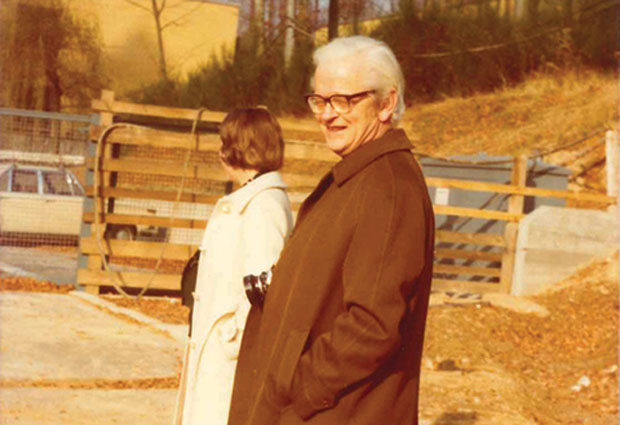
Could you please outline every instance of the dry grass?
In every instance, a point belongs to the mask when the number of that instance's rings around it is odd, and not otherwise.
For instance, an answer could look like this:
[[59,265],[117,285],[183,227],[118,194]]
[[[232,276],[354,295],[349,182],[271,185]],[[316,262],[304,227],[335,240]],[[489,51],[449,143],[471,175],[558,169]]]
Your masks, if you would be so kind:
[[[618,345],[618,265],[617,254],[604,260],[594,262],[544,293],[530,298],[551,312],[548,317],[520,313],[493,306],[466,305],[459,308],[447,307],[431,308],[427,324],[424,356],[434,364],[450,359],[457,365],[456,372],[425,370],[422,378],[421,403],[428,411],[465,409],[477,412],[481,416],[495,410],[531,418],[532,422],[505,422],[510,423],[535,423],[548,425],[599,424],[618,423]],[[578,390],[571,389],[582,376],[589,377],[591,384]],[[482,373],[486,374],[480,382],[475,379]],[[500,387],[496,380],[504,382]],[[447,386],[450,381],[455,387]],[[491,423],[503,423],[497,420]]]
[[546,150],[579,140],[591,133],[617,127],[618,113],[618,84],[616,75],[588,72],[574,73],[542,75],[533,78],[521,85],[493,93],[466,98],[451,98],[434,104],[416,105],[408,109],[402,127],[407,131],[419,150],[429,154],[446,156],[485,152],[490,155],[512,155]]

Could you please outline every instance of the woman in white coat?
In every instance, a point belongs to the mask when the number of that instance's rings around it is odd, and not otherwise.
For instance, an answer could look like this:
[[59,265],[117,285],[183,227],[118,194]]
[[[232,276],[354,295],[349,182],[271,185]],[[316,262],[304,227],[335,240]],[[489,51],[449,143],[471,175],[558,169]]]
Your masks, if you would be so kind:
[[221,144],[220,161],[232,180],[241,185],[238,189],[218,201],[210,217],[202,240],[192,318],[192,328],[175,421],[184,425],[226,425],[227,421],[235,369],[242,334],[250,304],[244,290],[243,277],[250,274],[257,275],[270,269],[276,262],[293,225],[290,205],[281,176],[277,170],[282,166],[284,150],[280,127],[274,117],[265,108],[235,109],[223,121],[220,130]]

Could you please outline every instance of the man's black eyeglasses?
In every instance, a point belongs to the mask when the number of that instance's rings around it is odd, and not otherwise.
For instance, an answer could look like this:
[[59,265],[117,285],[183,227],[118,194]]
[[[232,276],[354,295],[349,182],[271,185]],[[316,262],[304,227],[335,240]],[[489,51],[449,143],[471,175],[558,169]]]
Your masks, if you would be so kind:
[[345,114],[350,112],[356,103],[351,102],[355,100],[371,94],[375,93],[374,89],[365,91],[348,95],[338,94],[333,95],[326,98],[317,94],[309,94],[305,95],[306,101],[313,113],[318,114],[323,113],[328,103],[336,113]]

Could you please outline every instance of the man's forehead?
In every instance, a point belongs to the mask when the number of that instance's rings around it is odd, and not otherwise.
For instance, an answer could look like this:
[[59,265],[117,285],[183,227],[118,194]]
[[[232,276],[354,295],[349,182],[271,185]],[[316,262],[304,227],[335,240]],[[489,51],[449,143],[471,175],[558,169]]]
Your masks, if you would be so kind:
[[360,91],[370,89],[370,85],[371,77],[366,66],[358,61],[352,60],[334,60],[321,63],[316,70],[314,78],[315,90],[329,90],[335,92]]

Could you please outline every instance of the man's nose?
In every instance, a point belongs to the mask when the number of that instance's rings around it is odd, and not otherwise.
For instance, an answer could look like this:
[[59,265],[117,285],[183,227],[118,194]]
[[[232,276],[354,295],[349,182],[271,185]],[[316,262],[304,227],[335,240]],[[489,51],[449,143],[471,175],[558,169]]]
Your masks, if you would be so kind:
[[330,103],[326,103],[325,108],[320,115],[320,120],[323,122],[328,122],[336,118],[337,114],[334,110]]

